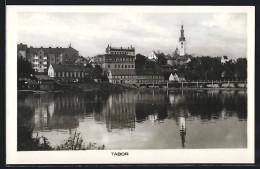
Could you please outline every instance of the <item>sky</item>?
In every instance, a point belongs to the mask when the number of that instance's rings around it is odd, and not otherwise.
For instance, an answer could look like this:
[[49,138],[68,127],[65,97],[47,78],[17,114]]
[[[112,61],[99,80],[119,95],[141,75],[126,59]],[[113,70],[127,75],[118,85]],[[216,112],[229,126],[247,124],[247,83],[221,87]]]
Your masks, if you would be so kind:
[[36,47],[67,47],[71,44],[78,51],[80,55],[86,57],[105,53],[105,49],[109,43],[112,47],[127,47],[134,46],[137,54],[139,53],[147,56],[153,51],[160,51],[166,54],[172,54],[178,45],[180,34],[181,25],[183,22],[184,28],[184,35],[186,39],[186,53],[196,56],[221,56],[225,55],[232,59],[236,59],[240,57],[247,57],[247,15],[243,13],[154,13],[144,13],[140,12],[126,13],[92,13],[40,12],[38,13],[34,12],[18,13],[17,43],[21,43]]

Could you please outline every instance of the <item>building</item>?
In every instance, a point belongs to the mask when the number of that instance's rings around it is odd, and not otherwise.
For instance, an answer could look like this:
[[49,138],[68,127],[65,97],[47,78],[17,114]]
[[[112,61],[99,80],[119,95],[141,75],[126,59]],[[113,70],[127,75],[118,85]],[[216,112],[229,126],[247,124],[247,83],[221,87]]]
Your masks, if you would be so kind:
[[99,65],[104,69],[106,70],[111,69],[135,69],[135,56],[123,54],[106,54],[102,55],[98,55],[94,57],[94,63],[95,63]]
[[180,29],[181,35],[179,39],[179,54],[180,56],[184,56],[186,51],[186,41],[184,35],[184,34],[183,23],[181,26],[181,31]]
[[165,57],[164,53],[159,51],[155,52],[154,50],[149,56],[148,54],[148,59],[153,60],[154,60],[154,61],[158,59],[158,57],[162,56]]
[[82,56],[80,56],[76,59],[75,64],[76,65],[81,65],[86,66],[89,62],[89,60],[88,60]]
[[24,57],[25,56],[27,60],[28,61],[32,64],[32,68],[37,72],[47,72],[48,68],[50,64],[74,64],[76,60],[77,60],[79,56],[79,52],[70,46],[67,48],[58,47],[54,48],[51,47],[47,48],[39,47],[41,48],[29,47],[28,49],[27,45],[21,43],[17,45],[17,52],[18,56]]
[[105,54],[109,54],[122,55],[126,55],[135,56],[135,48],[131,46],[126,48],[120,47],[121,48],[112,47],[109,45],[108,45],[105,52],[107,53]]
[[186,81],[184,75],[185,74],[180,73],[176,74],[175,72],[174,76],[172,72],[171,75],[169,77],[169,81],[173,81],[178,82]]
[[27,46],[28,45],[24,44],[21,43],[17,45],[17,54],[18,58],[21,58],[26,59],[26,56]]
[[221,59],[221,63],[224,64],[228,61],[229,61],[228,57],[226,56],[222,56]]
[[190,62],[191,60],[189,56],[187,55],[183,55],[185,56],[177,56],[176,60],[175,58],[176,64],[180,65],[184,65]]
[[54,79],[60,82],[84,82],[84,78],[86,74],[86,72],[84,66],[80,65],[70,65],[54,64],[49,65],[48,74],[50,77],[54,77]]
[[157,60],[158,59],[157,54],[154,50],[152,53],[151,51],[151,53],[148,57],[148,59],[153,60]]
[[118,69],[111,69],[110,71],[109,69],[108,76],[109,82],[115,84],[130,84],[147,83],[151,83],[151,84],[163,82],[164,80],[164,76],[162,71],[160,70],[139,69],[133,70],[135,69],[130,70]]
[[47,75],[35,75],[35,76],[38,80],[38,82],[40,85],[39,84],[40,90],[54,90],[54,78]]

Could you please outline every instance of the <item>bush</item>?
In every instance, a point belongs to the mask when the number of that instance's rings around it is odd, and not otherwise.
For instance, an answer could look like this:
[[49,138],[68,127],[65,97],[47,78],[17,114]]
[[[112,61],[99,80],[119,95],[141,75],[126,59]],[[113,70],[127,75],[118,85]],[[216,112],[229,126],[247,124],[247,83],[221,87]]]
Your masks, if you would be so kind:
[[60,145],[55,148],[57,150],[104,150],[105,148],[105,146],[104,145],[100,146],[96,146],[96,143],[89,143],[88,147],[87,145],[86,147],[84,143],[83,145],[83,140],[81,136],[80,137],[80,133],[78,133],[75,131],[73,135],[68,138],[68,139],[64,141],[64,143]]

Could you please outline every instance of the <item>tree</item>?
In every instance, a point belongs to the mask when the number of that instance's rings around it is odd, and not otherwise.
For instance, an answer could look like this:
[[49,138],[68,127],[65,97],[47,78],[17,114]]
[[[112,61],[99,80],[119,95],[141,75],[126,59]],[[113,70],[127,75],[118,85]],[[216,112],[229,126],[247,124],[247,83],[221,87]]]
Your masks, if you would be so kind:
[[236,63],[235,68],[236,77],[237,79],[246,80],[247,78],[247,58],[238,58]]
[[23,78],[27,77],[25,78],[31,78],[34,73],[34,69],[33,71],[31,63],[24,59],[20,58],[18,58],[17,63],[17,77],[20,78],[25,77]]
[[158,58],[157,62],[159,66],[164,65],[167,63],[167,59],[166,59],[164,54],[163,53],[159,53],[158,55],[157,53],[157,58]]
[[97,65],[96,64],[93,70],[94,76],[94,78],[100,78],[103,73],[103,68],[102,70],[101,66]]
[[135,61],[135,65],[136,69],[143,69],[144,67],[145,62],[146,64],[146,57],[144,55],[138,54],[137,53]]

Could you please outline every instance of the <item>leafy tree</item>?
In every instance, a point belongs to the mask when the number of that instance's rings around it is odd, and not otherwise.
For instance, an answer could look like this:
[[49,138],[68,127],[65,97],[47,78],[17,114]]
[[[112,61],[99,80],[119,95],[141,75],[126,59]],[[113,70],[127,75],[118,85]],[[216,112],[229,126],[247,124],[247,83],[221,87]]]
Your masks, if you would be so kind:
[[167,63],[167,59],[166,59],[164,54],[162,53],[160,53],[158,54],[157,55],[158,60],[157,61],[158,65],[162,66],[160,65],[165,65]]
[[137,53],[135,61],[135,65],[136,69],[143,69],[146,62],[146,57],[144,55],[138,54]]
[[17,76],[18,78],[25,77],[30,78],[32,74],[33,75],[34,73],[34,69],[33,71],[31,63],[24,59],[20,58],[18,58],[17,63]]
[[238,58],[236,64],[235,69],[236,77],[237,79],[246,80],[247,78],[247,59],[245,58]]

